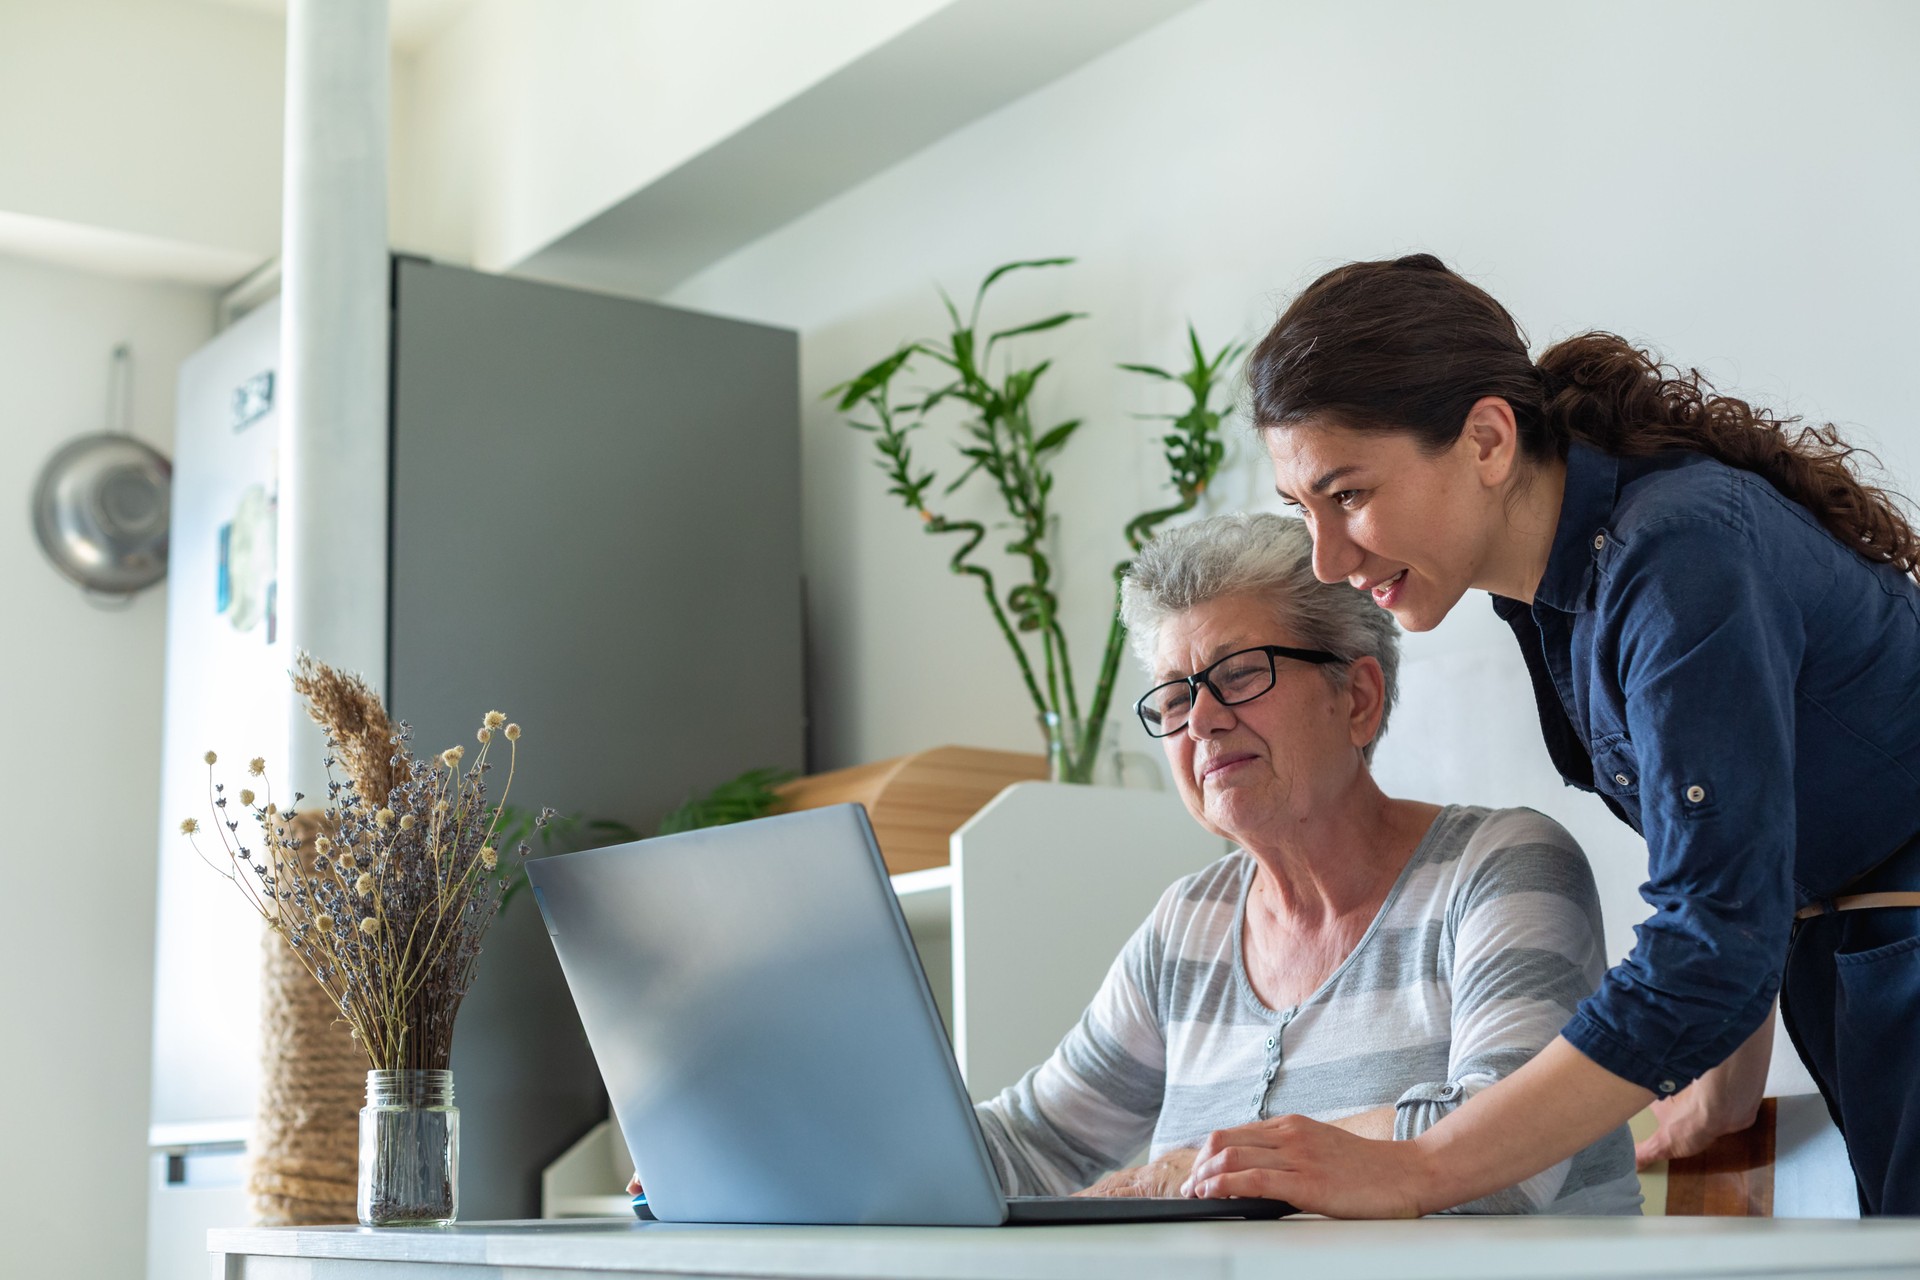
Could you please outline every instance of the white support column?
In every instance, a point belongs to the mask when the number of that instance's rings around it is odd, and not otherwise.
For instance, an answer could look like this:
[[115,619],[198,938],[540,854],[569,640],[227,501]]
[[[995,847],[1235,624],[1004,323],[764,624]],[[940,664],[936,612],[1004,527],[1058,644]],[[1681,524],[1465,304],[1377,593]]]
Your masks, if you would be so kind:
[[[389,133],[388,0],[289,0],[287,26],[281,387],[279,615],[293,654],[304,650],[340,669],[359,672],[383,693],[386,680],[387,546],[389,519],[387,154]],[[287,778],[310,796],[321,795],[323,741],[296,707]]]

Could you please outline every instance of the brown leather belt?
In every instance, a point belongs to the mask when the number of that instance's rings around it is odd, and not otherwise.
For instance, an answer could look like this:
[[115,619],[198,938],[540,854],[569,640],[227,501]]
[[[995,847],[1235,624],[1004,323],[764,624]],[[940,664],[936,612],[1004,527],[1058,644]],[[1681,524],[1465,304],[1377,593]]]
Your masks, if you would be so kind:
[[1920,907],[1920,891],[1888,891],[1842,896],[1826,902],[1816,902],[1795,912],[1795,919],[1809,919],[1833,912],[1889,907]]

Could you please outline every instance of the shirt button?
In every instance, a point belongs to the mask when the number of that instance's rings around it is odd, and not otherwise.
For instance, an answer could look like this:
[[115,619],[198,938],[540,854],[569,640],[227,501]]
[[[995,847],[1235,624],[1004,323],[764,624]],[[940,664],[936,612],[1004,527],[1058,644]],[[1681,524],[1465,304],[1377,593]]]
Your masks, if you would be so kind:
[[1691,803],[1699,804],[1707,797],[1704,788],[1696,784],[1688,787],[1685,792],[1686,799]]
[[1606,541],[1606,536],[1603,532],[1595,534],[1592,545],[1594,549],[1598,551],[1604,548]]
[[1671,1094],[1676,1091],[1677,1087],[1676,1083],[1672,1080],[1663,1080],[1659,1086],[1659,1092],[1666,1094]]
[[1623,773],[1615,773],[1614,780],[1618,785],[1623,786],[1629,785],[1630,780],[1628,776]]
[[1272,1049],[1276,1047],[1277,1042],[1275,1038],[1270,1036],[1266,1040],[1266,1046],[1268,1049]]

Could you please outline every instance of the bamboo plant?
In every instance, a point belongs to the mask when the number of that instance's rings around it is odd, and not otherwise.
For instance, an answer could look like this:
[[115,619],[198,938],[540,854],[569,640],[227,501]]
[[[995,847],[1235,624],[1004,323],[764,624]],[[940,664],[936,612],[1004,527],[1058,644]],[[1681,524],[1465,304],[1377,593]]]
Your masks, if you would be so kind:
[[[1009,647],[1040,724],[1053,727],[1047,743],[1057,779],[1089,783],[1126,643],[1118,610],[1118,589],[1132,559],[1161,523],[1196,507],[1223,461],[1222,410],[1210,404],[1244,345],[1233,343],[1209,356],[1191,325],[1187,333],[1191,365],[1180,374],[1146,364],[1122,364],[1122,370],[1181,385],[1192,403],[1180,414],[1157,415],[1173,424],[1161,440],[1176,500],[1132,519],[1123,530],[1130,557],[1114,567],[1115,604],[1092,695],[1082,712],[1066,635],[1060,621],[1054,569],[1044,543],[1052,522],[1053,461],[1083,425],[1078,417],[1043,427],[1036,421],[1035,391],[1053,362],[1021,363],[1010,354],[1014,345],[1084,318],[1084,313],[1063,312],[982,334],[981,313],[990,289],[1011,272],[1067,266],[1071,257],[1004,263],[984,277],[964,318],[949,296],[941,294],[950,324],[947,338],[911,341],[829,393],[854,428],[873,434],[890,492],[920,517],[925,533],[961,539],[948,564],[953,573],[973,578]],[[1014,537],[1004,548],[1017,564],[1020,578],[1002,592],[992,570],[974,559],[989,530],[981,521],[952,518],[936,508],[978,475],[992,482],[1009,515]],[[966,465],[932,497],[937,473],[916,463],[910,438],[949,402],[962,408],[958,453]],[[911,395],[896,388],[906,374],[930,364],[940,372],[938,385]]]

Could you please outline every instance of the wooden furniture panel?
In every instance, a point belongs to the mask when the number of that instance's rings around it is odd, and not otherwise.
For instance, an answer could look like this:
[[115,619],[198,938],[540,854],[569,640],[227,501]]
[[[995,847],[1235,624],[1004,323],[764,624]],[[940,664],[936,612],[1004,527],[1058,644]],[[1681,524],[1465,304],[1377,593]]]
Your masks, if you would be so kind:
[[895,874],[948,864],[951,834],[1004,789],[1017,782],[1047,779],[1047,764],[1043,755],[944,745],[902,757],[800,778],[777,788],[787,811],[851,802],[864,804],[890,874]]

